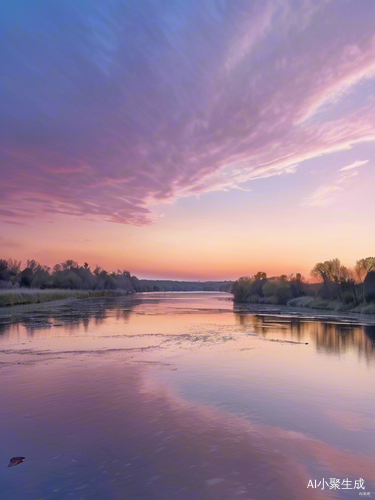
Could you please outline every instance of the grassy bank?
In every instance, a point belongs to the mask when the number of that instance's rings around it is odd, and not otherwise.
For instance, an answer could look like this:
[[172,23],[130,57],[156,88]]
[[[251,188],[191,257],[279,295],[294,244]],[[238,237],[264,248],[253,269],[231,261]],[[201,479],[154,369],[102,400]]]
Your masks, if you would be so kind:
[[4,290],[0,290],[0,307],[8,307],[17,305],[34,304],[38,304],[46,302],[55,301],[73,298],[105,297],[124,295],[130,294],[126,291],[116,290],[117,291],[109,290],[77,290],[55,289],[47,289],[43,290],[35,289],[23,289]]
[[354,307],[350,304],[348,305],[341,302],[337,300],[326,300],[318,298],[310,297],[300,297],[289,300],[287,304],[288,306],[297,307],[303,307],[308,308],[328,311],[345,312],[351,312],[365,314],[375,314],[375,303],[373,302],[369,304],[361,304]]

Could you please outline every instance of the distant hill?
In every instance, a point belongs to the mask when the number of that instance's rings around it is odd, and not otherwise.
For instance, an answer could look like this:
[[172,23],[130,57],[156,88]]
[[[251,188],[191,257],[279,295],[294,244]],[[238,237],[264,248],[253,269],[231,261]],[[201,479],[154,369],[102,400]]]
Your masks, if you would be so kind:
[[140,279],[136,281],[140,291],[146,292],[151,291],[212,291],[231,292],[233,284],[233,281],[203,281],[203,282],[164,280],[156,280]]

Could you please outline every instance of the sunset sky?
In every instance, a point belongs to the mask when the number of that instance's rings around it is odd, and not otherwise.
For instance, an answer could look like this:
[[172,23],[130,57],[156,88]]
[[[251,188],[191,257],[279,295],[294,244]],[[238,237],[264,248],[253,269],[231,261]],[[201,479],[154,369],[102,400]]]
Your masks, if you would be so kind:
[[124,268],[139,277],[185,279],[233,279],[263,270],[271,274],[301,272],[306,275],[317,261],[338,257],[346,265],[353,265],[356,259],[375,254],[375,1],[367,0],[32,0],[13,0],[0,5],[0,258],[35,259],[48,266],[69,258],[111,269]]

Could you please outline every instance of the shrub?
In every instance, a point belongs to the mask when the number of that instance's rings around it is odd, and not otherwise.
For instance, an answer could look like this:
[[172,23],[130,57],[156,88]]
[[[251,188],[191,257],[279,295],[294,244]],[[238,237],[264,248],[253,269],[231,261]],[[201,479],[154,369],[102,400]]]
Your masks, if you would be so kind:
[[375,271],[370,271],[367,275],[364,281],[364,287],[366,303],[367,302],[375,301]]
[[287,304],[288,300],[292,299],[293,295],[290,284],[285,281],[270,280],[262,286],[262,291],[265,297],[267,297],[267,303],[278,304]]

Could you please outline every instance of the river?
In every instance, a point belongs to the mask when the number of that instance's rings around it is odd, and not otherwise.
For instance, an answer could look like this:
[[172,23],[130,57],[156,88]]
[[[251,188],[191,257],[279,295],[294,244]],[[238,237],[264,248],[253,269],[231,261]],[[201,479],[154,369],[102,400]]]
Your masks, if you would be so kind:
[[[0,313],[0,500],[135,499],[219,500],[223,499],[288,500],[375,498],[375,323],[348,318],[297,314],[286,309],[277,310],[265,307],[253,312],[234,307],[229,293],[147,293],[127,297],[68,301],[21,312],[14,316],[7,311]],[[9,459],[15,456],[27,457],[22,464],[8,468]]]

